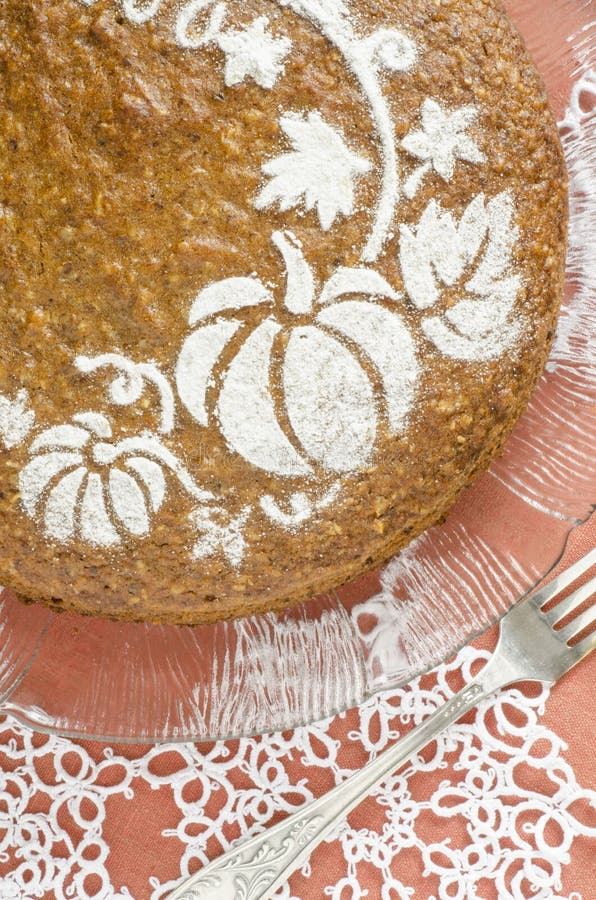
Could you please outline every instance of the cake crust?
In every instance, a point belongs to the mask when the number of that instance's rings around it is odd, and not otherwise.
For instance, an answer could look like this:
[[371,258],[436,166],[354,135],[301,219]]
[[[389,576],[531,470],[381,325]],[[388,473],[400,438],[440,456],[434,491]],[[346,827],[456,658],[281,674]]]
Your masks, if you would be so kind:
[[225,19],[180,20],[181,5],[163,0],[151,17],[141,3],[11,0],[0,6],[2,179],[0,218],[0,580],[24,598],[83,613],[122,619],[193,624],[277,609],[337,586],[380,564],[445,514],[458,495],[497,455],[527,402],[546,360],[561,298],[566,240],[566,174],[557,132],[540,77],[513,26],[495,0],[360,2],[356,14],[339,2],[334,14],[347,38],[310,14],[317,3],[227,3]]

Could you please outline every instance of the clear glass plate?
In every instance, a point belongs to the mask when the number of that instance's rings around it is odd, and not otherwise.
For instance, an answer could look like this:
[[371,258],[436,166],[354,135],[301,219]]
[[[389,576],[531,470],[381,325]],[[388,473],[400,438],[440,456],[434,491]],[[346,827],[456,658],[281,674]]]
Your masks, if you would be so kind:
[[202,740],[277,730],[320,719],[359,703],[376,691],[399,685],[442,660],[497,619],[558,560],[570,530],[589,515],[596,492],[596,375],[594,361],[596,306],[596,28],[591,0],[509,0],[508,7],[544,76],[561,131],[571,178],[571,220],[566,299],[550,361],[532,400],[502,455],[479,481],[462,496],[444,524],[430,529],[383,569],[339,591],[282,613],[194,628],[112,623],[20,604],[7,590],[0,599],[0,708],[37,729],[110,740],[143,741]]

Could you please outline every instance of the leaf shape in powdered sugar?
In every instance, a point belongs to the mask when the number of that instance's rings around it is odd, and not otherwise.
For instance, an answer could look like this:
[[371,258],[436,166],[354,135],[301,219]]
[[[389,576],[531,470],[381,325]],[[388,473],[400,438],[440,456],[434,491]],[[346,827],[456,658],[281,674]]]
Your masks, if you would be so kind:
[[458,225],[451,212],[442,210],[437,201],[431,200],[425,209],[415,230],[407,225],[401,225],[400,261],[406,289],[412,301],[421,309],[431,306],[440,297],[435,277],[445,285],[451,286],[463,275],[465,268],[473,262],[486,236],[488,224],[488,215],[484,205],[484,195],[480,194],[466,207]]
[[479,194],[468,204],[457,224],[452,212],[444,211],[434,199],[428,203],[416,227],[404,225],[400,226],[400,260],[406,292],[417,308],[423,309],[433,305],[441,297],[438,282],[451,287],[461,277],[475,260],[488,235],[485,251],[477,267],[466,284],[467,289],[478,294],[499,293],[500,277],[510,264],[512,248],[518,235],[518,228],[512,224],[513,207],[511,197],[503,192],[485,205],[485,195]]
[[465,209],[458,224],[451,212],[443,212],[435,200],[429,202],[416,228],[401,225],[400,259],[405,289],[412,302],[420,309],[430,308],[441,298],[441,285],[452,286],[462,277],[467,277],[464,287],[466,292],[460,301],[445,311],[443,316],[432,316],[422,323],[424,334],[446,355],[474,362],[498,357],[518,339],[521,323],[512,317],[513,307],[521,285],[521,275],[511,270],[513,249],[520,232],[513,221],[513,201],[509,193],[503,192],[486,203],[482,193],[474,198]]
[[0,442],[8,449],[15,447],[25,439],[33,428],[35,421],[35,413],[27,408],[29,396],[27,390],[21,389],[13,401],[4,395],[0,395]]
[[478,114],[477,107],[467,106],[452,110],[443,107],[433,99],[427,98],[423,103],[420,110],[421,130],[411,131],[400,143],[405,151],[423,162],[409,177],[404,184],[404,194],[411,199],[417,191],[423,179],[430,171],[434,171],[445,181],[450,181],[453,177],[457,161],[461,160],[471,163],[481,163],[486,159],[475,142],[465,131],[474,122]]
[[431,265],[427,244],[422,241],[420,234],[416,235],[409,227],[402,225],[400,229],[400,261],[405,290],[413,304],[419,309],[425,309],[434,305],[440,296]]
[[482,192],[470,202],[462,214],[457,230],[460,241],[461,253],[466,265],[472,264],[485,238],[489,221],[487,210],[485,206],[485,197]]
[[213,507],[209,508],[201,506],[192,512],[189,518],[199,535],[192,552],[195,559],[204,559],[216,553],[221,552],[232,566],[237,567],[242,561],[246,546],[244,535],[244,527],[250,514],[250,507],[246,507],[236,516],[229,516],[223,508]]
[[510,264],[513,247],[519,236],[519,228],[512,222],[514,213],[513,200],[508,192],[503,192],[487,202],[486,213],[489,237],[485,253],[467,287],[479,295],[493,292],[498,279],[505,273]]
[[465,298],[445,312],[445,319],[451,324],[463,335],[467,337],[482,335],[494,329],[505,325],[509,314],[509,304],[493,302],[488,310],[485,302],[477,299]]
[[[520,323],[514,321],[499,329],[495,328],[487,331],[485,326],[486,318],[479,309],[478,318],[482,323],[483,333],[470,336],[459,333],[450,327],[438,316],[427,319],[422,326],[425,334],[445,356],[470,362],[480,362],[497,358],[514,344],[520,333]],[[480,303],[485,301],[476,301]]]
[[291,48],[291,42],[287,37],[273,35],[268,29],[269,21],[267,17],[259,16],[249,25],[240,29],[229,29],[218,33],[214,39],[226,57],[224,77],[226,87],[241,83],[247,78],[252,78],[260,87],[271,89],[284,68],[284,61]]
[[292,150],[273,159],[263,165],[261,170],[271,179],[261,189],[255,200],[255,208],[262,209],[278,203],[282,212],[303,203],[307,212],[316,207],[322,229],[327,231],[339,215],[350,215],[354,210],[354,188],[356,179],[370,170],[371,163],[356,154],[348,147],[340,130],[332,127],[325,122],[317,110],[304,115],[289,112],[281,117],[280,126],[292,144]]
[[436,224],[438,239],[434,243],[429,242],[430,261],[440,281],[449,286],[453,285],[463,273],[465,265],[465,256],[457,226],[451,214],[438,212],[436,219]]

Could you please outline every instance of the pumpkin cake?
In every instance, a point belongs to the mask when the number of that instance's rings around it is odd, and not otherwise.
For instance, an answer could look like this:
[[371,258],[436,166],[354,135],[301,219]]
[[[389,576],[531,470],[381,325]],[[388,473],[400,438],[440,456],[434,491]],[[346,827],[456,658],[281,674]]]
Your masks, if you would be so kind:
[[385,560],[444,515],[462,489],[495,457],[522,411],[545,363],[561,297],[566,227],[566,176],[556,129],[539,74],[497,0],[29,0],[5,0],[0,6],[1,263],[0,341],[0,580],[26,599],[98,616],[195,624],[277,608],[338,585]]

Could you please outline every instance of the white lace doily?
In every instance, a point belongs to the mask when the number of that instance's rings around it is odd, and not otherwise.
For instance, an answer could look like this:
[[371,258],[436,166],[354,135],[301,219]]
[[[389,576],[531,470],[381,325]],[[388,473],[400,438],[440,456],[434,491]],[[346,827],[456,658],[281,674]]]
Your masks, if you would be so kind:
[[[247,835],[264,828],[276,812],[286,813],[312,798],[312,779],[330,786],[348,776],[355,765],[380,752],[408,726],[419,722],[456,690],[488,653],[471,647],[462,650],[455,661],[399,690],[382,694],[357,709],[357,729],[348,727],[355,719],[340,716],[288,733],[208,745],[178,744],[154,746],[131,760],[117,747],[106,746],[99,761],[81,744],[62,737],[39,735],[10,720],[5,720],[1,740],[0,857],[0,896],[3,900],[30,900],[48,897],[64,900],[129,900],[134,896],[126,885],[111,883],[109,847],[105,835],[111,800],[131,801],[148,786],[175,806],[180,813],[177,828],[162,831],[163,853],[170,860],[180,856],[179,874],[184,877],[207,860],[206,848],[224,850],[230,846],[230,836]],[[316,896],[306,886],[322,879],[316,867],[334,851],[338,863],[324,872],[343,872],[322,890],[332,900],[364,898],[390,900],[422,896],[398,876],[414,869],[423,874],[429,897],[453,900],[496,896],[500,899],[560,898],[562,868],[569,862],[571,845],[578,835],[596,836],[577,809],[596,801],[596,794],[579,786],[572,769],[563,757],[564,741],[539,722],[549,691],[536,688],[532,694],[513,688],[484,703],[471,720],[453,726],[413,764],[391,778],[369,803],[369,828],[356,828],[345,822],[334,836],[297,878],[302,888],[285,887],[276,895],[287,900]],[[176,883],[176,879],[163,884],[147,870],[145,890],[133,900],[161,900]],[[201,801],[189,799],[189,786],[200,781]],[[134,844],[135,832],[122,834],[121,840]],[[566,900],[580,900],[580,894],[569,894]]]

